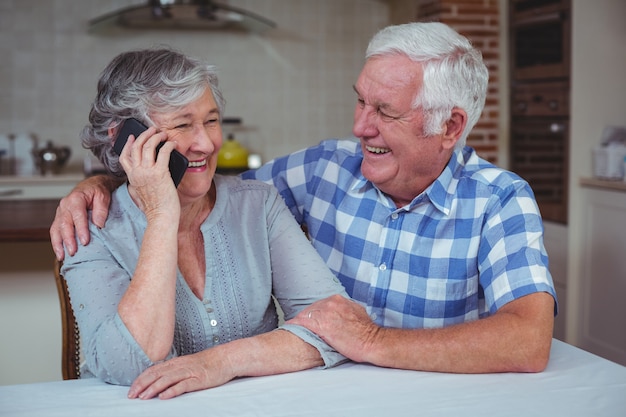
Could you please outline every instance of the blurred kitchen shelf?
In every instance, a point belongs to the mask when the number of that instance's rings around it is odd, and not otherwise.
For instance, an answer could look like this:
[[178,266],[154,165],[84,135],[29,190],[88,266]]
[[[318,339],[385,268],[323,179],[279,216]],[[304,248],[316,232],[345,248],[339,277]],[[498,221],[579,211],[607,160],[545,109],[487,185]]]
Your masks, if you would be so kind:
[[601,188],[609,190],[618,191],[622,191],[626,192],[626,181],[616,180],[605,180],[597,178],[580,178],[580,185],[590,187]]

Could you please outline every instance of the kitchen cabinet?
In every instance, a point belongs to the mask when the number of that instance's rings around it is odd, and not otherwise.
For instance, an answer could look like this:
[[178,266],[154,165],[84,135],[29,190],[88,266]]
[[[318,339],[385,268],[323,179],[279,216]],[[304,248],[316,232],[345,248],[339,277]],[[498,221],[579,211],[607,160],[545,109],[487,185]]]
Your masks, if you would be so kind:
[[582,277],[577,321],[579,338],[577,345],[584,349],[619,363],[626,365],[626,307],[626,183],[586,179],[581,181],[584,198],[583,216],[584,221],[581,225],[582,248],[580,264]]
[[14,243],[17,242],[49,242],[49,230],[55,215],[57,206],[59,205],[59,199],[39,199],[35,200],[0,200],[0,242]]
[[[54,257],[49,240],[43,241],[0,241],[0,328],[2,332],[0,347],[0,385],[61,380],[61,350],[62,342],[60,306],[53,272]],[[0,406],[0,416],[3,414]]]

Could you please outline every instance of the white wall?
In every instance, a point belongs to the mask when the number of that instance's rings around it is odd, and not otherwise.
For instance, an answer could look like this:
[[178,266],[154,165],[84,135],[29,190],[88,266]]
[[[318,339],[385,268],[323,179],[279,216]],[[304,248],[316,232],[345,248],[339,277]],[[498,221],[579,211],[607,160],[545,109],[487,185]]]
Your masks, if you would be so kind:
[[51,139],[58,143],[72,145],[74,152],[71,163],[80,166],[84,152],[77,141],[78,133],[87,121],[89,106],[95,95],[97,77],[106,64],[118,53],[133,48],[147,47],[164,43],[217,65],[220,73],[220,84],[227,100],[226,116],[239,116],[253,130],[242,139],[248,147],[266,160],[307,146],[329,137],[342,137],[350,135],[355,98],[352,86],[361,68],[366,45],[372,35],[389,22],[388,4],[378,0],[229,0],[230,4],[252,11],[275,21],[278,27],[262,35],[226,32],[115,30],[106,35],[87,33],[87,20],[132,4],[145,4],[147,0],[53,0],[0,0],[0,134],[35,132],[42,140]]
[[590,177],[592,173],[591,151],[599,142],[603,128],[608,125],[626,125],[626,0],[572,0],[572,31],[573,35],[572,50],[571,131],[569,205],[568,286],[568,318],[566,338],[568,342],[576,344],[578,340],[579,324],[578,309],[582,285],[582,259],[581,234],[583,230],[584,219],[581,211],[583,194],[579,183],[580,177]]

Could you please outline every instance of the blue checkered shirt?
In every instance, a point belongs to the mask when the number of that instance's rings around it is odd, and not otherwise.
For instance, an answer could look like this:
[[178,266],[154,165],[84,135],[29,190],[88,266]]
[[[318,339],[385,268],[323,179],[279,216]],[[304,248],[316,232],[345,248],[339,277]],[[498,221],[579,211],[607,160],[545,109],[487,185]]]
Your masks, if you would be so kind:
[[438,179],[407,206],[398,209],[391,199],[361,175],[362,152],[359,143],[348,140],[326,140],[316,146],[273,160],[256,171],[243,174],[247,178],[257,178],[275,185],[298,221],[306,225],[312,243],[353,299],[365,306],[372,319],[379,325],[401,328],[435,328],[478,319],[493,313],[510,301],[534,292],[548,292],[557,300],[548,265],[548,258],[543,243],[543,226],[537,205],[529,185],[517,175],[499,168],[482,159],[469,146],[455,153]]

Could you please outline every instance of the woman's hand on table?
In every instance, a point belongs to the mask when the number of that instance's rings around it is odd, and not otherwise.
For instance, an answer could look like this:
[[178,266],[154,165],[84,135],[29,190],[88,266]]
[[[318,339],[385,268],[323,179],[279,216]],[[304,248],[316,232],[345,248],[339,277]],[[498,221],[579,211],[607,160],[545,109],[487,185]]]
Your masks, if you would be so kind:
[[163,399],[169,399],[185,393],[206,389],[222,385],[234,378],[227,365],[228,361],[220,361],[225,357],[214,354],[214,348],[194,354],[176,357],[150,367],[135,379],[128,392],[128,399],[150,399],[156,397]]
[[173,398],[184,393],[216,387],[224,384],[235,378],[240,377],[273,375],[313,368],[324,364],[319,351],[314,347],[288,331],[277,329],[276,330],[247,338],[239,339],[193,354],[174,358],[151,367],[138,376],[131,386],[128,394],[129,398],[149,399],[156,397],[163,399]]

